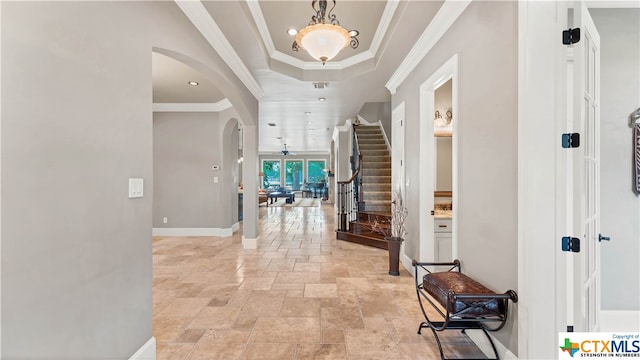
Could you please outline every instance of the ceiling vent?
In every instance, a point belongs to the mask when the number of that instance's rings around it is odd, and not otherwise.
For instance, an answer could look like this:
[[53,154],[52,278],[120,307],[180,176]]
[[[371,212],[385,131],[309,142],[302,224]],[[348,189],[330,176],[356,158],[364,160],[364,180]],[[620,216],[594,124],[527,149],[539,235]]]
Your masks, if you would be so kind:
[[324,88],[328,87],[329,83],[327,82],[314,82],[313,85],[315,89],[324,89]]

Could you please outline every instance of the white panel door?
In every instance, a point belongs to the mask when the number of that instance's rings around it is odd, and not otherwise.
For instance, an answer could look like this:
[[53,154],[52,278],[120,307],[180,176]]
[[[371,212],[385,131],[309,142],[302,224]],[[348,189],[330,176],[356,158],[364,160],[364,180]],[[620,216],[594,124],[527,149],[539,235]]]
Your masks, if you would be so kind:
[[574,28],[581,28],[581,40],[573,45],[574,49],[573,99],[574,131],[580,134],[580,147],[567,150],[574,152],[573,203],[574,235],[581,239],[580,252],[571,254],[574,258],[573,275],[573,303],[574,331],[599,331],[600,295],[600,249],[599,245],[600,217],[600,148],[599,144],[600,132],[599,114],[600,110],[600,40],[594,24],[583,2],[576,2],[574,9]]

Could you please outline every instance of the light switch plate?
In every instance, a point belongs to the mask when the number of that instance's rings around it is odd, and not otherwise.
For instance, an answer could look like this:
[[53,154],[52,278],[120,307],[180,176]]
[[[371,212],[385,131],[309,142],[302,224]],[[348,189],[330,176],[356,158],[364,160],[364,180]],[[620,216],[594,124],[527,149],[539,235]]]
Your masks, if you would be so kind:
[[143,196],[143,190],[144,182],[143,178],[129,178],[129,198],[142,198]]

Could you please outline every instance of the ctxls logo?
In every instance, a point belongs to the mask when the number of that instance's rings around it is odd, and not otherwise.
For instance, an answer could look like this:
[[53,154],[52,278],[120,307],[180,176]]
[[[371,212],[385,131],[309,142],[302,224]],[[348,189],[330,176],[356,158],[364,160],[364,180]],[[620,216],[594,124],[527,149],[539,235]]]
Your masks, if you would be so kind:
[[574,355],[578,350],[579,352],[579,345],[580,344],[571,342],[569,338],[564,338],[564,345],[559,348],[564,352],[565,352],[569,353],[571,357],[574,357]]
[[603,358],[636,357],[640,358],[640,333],[559,333],[559,359],[565,359],[579,357],[598,357]]

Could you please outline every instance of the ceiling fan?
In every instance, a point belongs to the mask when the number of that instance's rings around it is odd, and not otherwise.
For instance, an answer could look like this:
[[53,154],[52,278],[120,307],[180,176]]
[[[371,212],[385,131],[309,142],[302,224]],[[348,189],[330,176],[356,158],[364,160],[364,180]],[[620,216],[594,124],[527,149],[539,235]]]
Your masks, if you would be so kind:
[[291,153],[288,149],[286,144],[285,142],[283,150],[281,152],[283,156],[286,156],[292,154],[290,155],[295,155],[295,153]]

